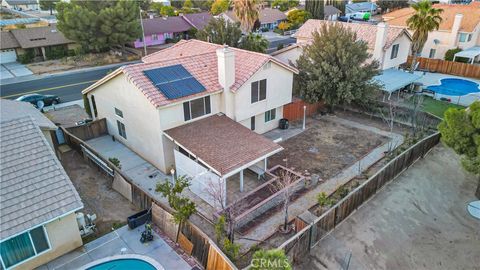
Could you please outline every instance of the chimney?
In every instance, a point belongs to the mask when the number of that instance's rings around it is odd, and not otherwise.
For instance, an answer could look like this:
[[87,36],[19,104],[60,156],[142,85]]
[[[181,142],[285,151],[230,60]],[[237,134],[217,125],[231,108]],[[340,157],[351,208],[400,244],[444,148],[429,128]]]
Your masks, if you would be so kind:
[[463,14],[459,13],[455,15],[454,21],[452,26],[451,35],[451,40],[450,45],[453,47],[457,46],[458,38],[458,36],[462,21],[463,17]]
[[384,22],[381,22],[376,25],[377,29],[376,34],[374,48],[373,53],[373,57],[374,59],[379,61],[382,66],[383,62],[384,50],[383,50],[386,43],[388,31],[388,24]]
[[218,65],[218,77],[219,83],[223,88],[224,90],[222,94],[223,97],[222,102],[222,112],[234,120],[234,98],[233,94],[230,90],[230,87],[234,84],[235,80],[235,54],[233,49],[225,45],[224,47],[216,50]]

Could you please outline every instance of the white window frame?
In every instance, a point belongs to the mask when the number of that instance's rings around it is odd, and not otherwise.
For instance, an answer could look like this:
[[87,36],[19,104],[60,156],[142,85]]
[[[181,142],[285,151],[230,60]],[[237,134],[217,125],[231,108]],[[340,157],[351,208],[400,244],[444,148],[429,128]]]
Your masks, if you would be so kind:
[[[125,124],[122,122],[118,120],[117,121],[117,129],[119,136],[126,140],[127,139],[126,128]],[[122,134],[120,126],[123,125],[123,134]]]
[[[268,86],[267,79],[263,79],[261,80],[255,81],[251,83],[250,93],[251,95],[250,100],[251,104],[257,103],[267,99],[267,91]],[[261,99],[261,85],[264,80],[265,84],[265,97]],[[254,83],[257,83],[257,89],[254,90],[257,98],[256,101],[253,101],[253,87]]]
[[[0,262],[3,269],[7,270],[12,269],[20,265],[40,256],[52,250],[52,246],[51,244],[49,235],[45,227],[45,225],[40,225],[29,230],[15,235],[8,238],[0,242],[1,243],[2,243],[13,238],[25,233],[28,233],[29,238],[34,251],[35,255],[17,263],[7,268],[4,263],[3,259],[0,254]],[[37,253],[36,248],[35,246],[32,238],[30,232],[38,227],[42,227],[48,245],[48,249],[45,250],[39,253]]]
[[[212,107],[211,102],[212,104],[211,97],[209,96],[204,96],[202,97],[186,101],[182,103],[182,108],[185,122],[189,122],[199,118],[201,118],[211,114],[212,112]],[[192,111],[191,102],[199,99],[203,99],[203,106],[204,114],[200,116],[195,117],[194,119],[192,116]],[[188,103],[188,105],[189,119],[186,119],[185,114],[185,103]],[[208,100],[208,106],[210,110],[211,111],[207,112],[207,98]]]
[[398,57],[399,47],[400,44],[395,44],[393,45],[392,46],[392,50],[391,52],[390,59],[394,59]]
[[114,106],[115,115],[122,119],[124,118],[123,115],[123,111],[115,107]]
[[[276,108],[269,110],[265,112],[265,117],[264,115],[265,119],[265,123],[271,122],[272,121],[276,119]],[[273,114],[273,119],[272,116],[272,112]]]
[[[429,58],[434,58],[436,53],[436,49],[432,48],[431,48],[429,52]],[[433,55],[432,53],[433,51]]]

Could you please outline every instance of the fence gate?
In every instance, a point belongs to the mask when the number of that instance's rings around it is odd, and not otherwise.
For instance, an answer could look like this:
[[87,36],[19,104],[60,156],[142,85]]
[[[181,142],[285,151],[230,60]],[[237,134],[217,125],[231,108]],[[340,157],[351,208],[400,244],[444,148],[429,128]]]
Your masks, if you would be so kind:
[[88,149],[82,144],[81,147],[82,151],[84,154],[86,156],[93,162],[96,164],[109,175],[113,177],[114,175],[114,170],[107,165],[103,160],[91,151]]

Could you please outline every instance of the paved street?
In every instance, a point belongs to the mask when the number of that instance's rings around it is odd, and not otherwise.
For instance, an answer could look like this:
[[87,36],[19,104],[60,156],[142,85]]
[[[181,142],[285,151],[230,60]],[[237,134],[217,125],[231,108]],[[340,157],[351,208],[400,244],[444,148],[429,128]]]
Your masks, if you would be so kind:
[[466,210],[467,203],[475,200],[474,193],[478,180],[472,175],[466,174],[462,169],[458,156],[450,149],[438,144],[428,156],[416,163],[343,222],[331,233],[312,249],[309,256],[298,269],[345,269],[348,264],[350,269],[480,269],[480,221],[470,216]]
[[22,95],[34,93],[51,94],[59,96],[62,102],[67,102],[82,99],[81,91],[117,68],[117,66],[109,66],[107,67],[84,71],[81,70],[69,72],[64,74],[45,76],[34,76],[41,78],[26,81],[22,81],[22,77],[18,77],[19,81],[17,82],[5,84],[3,79],[0,88],[0,97],[3,98],[14,99]]

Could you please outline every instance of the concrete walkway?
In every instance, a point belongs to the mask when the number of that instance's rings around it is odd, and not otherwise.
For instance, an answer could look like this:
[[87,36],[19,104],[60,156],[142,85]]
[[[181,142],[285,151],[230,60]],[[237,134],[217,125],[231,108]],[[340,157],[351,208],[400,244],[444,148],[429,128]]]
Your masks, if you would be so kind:
[[[316,204],[316,195],[323,191],[329,195],[335,192],[338,187],[348,182],[355,177],[359,175],[359,171],[364,171],[384,157],[386,151],[394,149],[401,145],[404,140],[403,136],[398,134],[388,132],[375,127],[369,126],[334,116],[323,116],[322,121],[331,121],[348,126],[369,131],[390,138],[390,141],[378,147],[358,161],[335,176],[325,181],[306,193],[290,204],[289,208],[290,220],[312,207]],[[283,222],[284,219],[283,212],[280,211],[271,216],[260,225],[252,229],[242,237],[250,239],[265,240],[268,236],[272,235]],[[242,250],[245,250],[257,242],[245,239],[240,239],[236,241],[242,244]]]
[[123,248],[127,249],[124,254],[135,254],[147,256],[155,260],[159,263],[166,269],[171,269],[188,270],[193,268],[174,251],[159,235],[154,232],[154,241],[142,244],[139,240],[145,227],[141,226],[131,230],[126,226],[123,227],[86,244],[82,247],[64,255],[38,268],[40,270],[63,270],[76,269],[84,265],[99,259],[115,255],[120,255]]
[[425,158],[421,159],[362,206],[312,249],[309,256],[302,260],[303,264],[295,267],[299,269],[344,269],[346,260],[351,255],[349,269],[426,269],[480,269],[480,221],[470,216],[466,209],[468,203],[475,200],[474,194],[478,180],[472,174],[467,174],[462,168],[459,157],[450,149],[438,144]]

